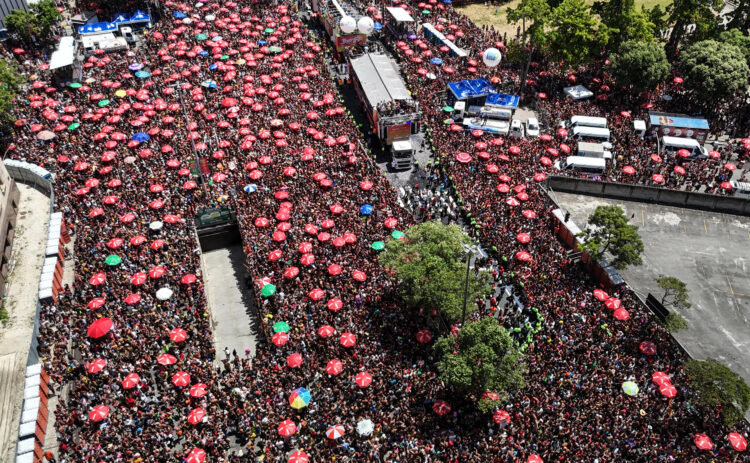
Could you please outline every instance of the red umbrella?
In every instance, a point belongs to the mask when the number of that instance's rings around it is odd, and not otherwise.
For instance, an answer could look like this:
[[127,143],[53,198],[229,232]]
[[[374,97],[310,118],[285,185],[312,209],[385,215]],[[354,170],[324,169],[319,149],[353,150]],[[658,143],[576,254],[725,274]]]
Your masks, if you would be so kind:
[[521,261],[528,261],[531,259],[531,255],[527,252],[523,251],[516,253],[516,258]]
[[666,383],[668,384],[663,384],[661,385],[659,390],[661,394],[665,397],[670,398],[674,398],[677,394],[677,390],[673,385]]
[[527,462],[525,463],[544,463],[542,459],[539,455],[533,454],[527,458]]
[[341,299],[337,298],[331,298],[327,303],[327,308],[330,310],[335,312],[342,309],[343,307],[343,303]]
[[613,310],[619,309],[622,305],[620,299],[612,297],[610,297],[605,301],[605,305],[608,309]]
[[103,306],[105,302],[105,298],[103,297],[95,297],[87,304],[88,308],[94,310],[99,308]]
[[144,272],[137,272],[137,273],[131,276],[130,280],[131,284],[136,285],[143,285],[147,280],[148,275]]
[[169,336],[171,341],[178,343],[180,342],[184,342],[187,338],[187,333],[184,329],[180,328],[176,328],[171,330]]
[[679,77],[674,77],[673,80],[673,82],[679,84],[683,83],[683,78]]
[[467,153],[464,152],[460,152],[456,154],[455,158],[458,162],[463,163],[469,163],[471,160],[471,156]]
[[656,384],[660,386],[664,384],[670,384],[671,382],[671,378],[665,373],[661,371],[656,371],[652,376],[652,381]]
[[715,159],[717,159],[721,157],[721,154],[718,152],[714,150],[710,150],[707,154],[710,158]]
[[185,274],[187,275],[183,275],[181,279],[181,283],[187,285],[195,283],[197,281],[197,277],[193,274]]
[[103,284],[106,280],[106,275],[102,272],[98,272],[90,277],[89,282],[90,284],[95,286]]
[[278,434],[284,437],[289,437],[293,435],[297,430],[296,423],[291,420],[287,419],[280,423],[277,428]]
[[511,419],[509,413],[504,410],[497,410],[493,415],[493,419],[495,423],[500,424],[504,423],[509,424]]
[[340,344],[344,347],[352,347],[356,345],[356,340],[357,340],[356,336],[352,333],[348,332],[344,333],[340,336]]
[[326,338],[331,336],[335,331],[333,327],[329,325],[322,325],[318,330],[318,335],[321,337]]
[[395,228],[398,224],[398,219],[394,218],[386,218],[384,222],[384,226],[387,228],[391,229]]
[[333,359],[328,362],[326,368],[326,372],[330,375],[335,376],[342,372],[343,368],[343,366],[342,362],[337,359]]
[[433,336],[431,332],[426,329],[425,329],[418,331],[416,334],[416,339],[421,343],[428,343],[432,340]]
[[702,433],[699,433],[694,436],[694,442],[697,447],[702,450],[710,450],[713,448],[713,444],[710,438],[706,434]]
[[204,463],[206,457],[206,453],[203,449],[197,448],[193,448],[186,458],[186,463]]
[[442,416],[450,412],[451,411],[451,407],[450,406],[447,402],[441,400],[435,402],[432,407],[435,413]]
[[302,365],[303,361],[302,355],[298,353],[292,353],[294,354],[290,354],[287,358],[287,366],[290,368],[296,368]]
[[276,332],[272,337],[272,343],[277,346],[281,346],[285,344],[285,343],[289,341],[289,337],[287,333],[285,332]]
[[293,267],[288,267],[284,272],[284,277],[289,279],[294,278],[299,274],[299,268],[297,267],[291,266]]
[[745,439],[741,434],[733,432],[733,433],[728,434],[727,438],[734,449],[738,451],[745,451],[747,448],[747,443]]
[[365,273],[359,270],[356,270],[352,272],[352,278],[357,281],[361,282],[365,281],[367,277]]
[[368,372],[364,371],[359,373],[355,376],[355,383],[361,388],[365,388],[369,386],[372,382],[372,376]]
[[202,408],[198,407],[191,411],[188,415],[187,420],[190,424],[195,425],[200,424],[203,419],[206,415],[206,411]]
[[530,242],[531,238],[530,234],[525,233],[521,232],[523,233],[517,233],[516,238],[520,243],[524,243],[525,244]]
[[605,301],[609,299],[609,295],[604,291],[600,289],[595,289],[593,292],[594,297],[598,299],[600,301]]
[[304,451],[298,450],[294,452],[289,456],[288,463],[309,463],[309,459],[307,455]]
[[172,379],[172,383],[176,386],[180,387],[184,387],[190,384],[190,376],[187,372],[181,371],[182,372],[177,372],[173,375]]
[[312,243],[311,243],[307,241],[303,241],[305,242],[301,242],[298,246],[298,251],[303,254],[304,254],[312,252],[313,247]]
[[726,182],[722,182],[720,185],[722,189],[729,190],[733,189],[732,183],[724,181]]
[[656,353],[656,346],[653,342],[649,341],[643,341],[642,343],[641,341],[639,348],[642,353],[646,355],[655,355]]
[[537,215],[536,214],[533,210],[527,209],[522,212],[522,213],[526,218],[531,219],[536,218]]
[[146,242],[146,237],[142,235],[136,235],[130,239],[130,243],[131,245],[138,246]]
[[148,272],[148,276],[153,279],[157,279],[164,275],[166,272],[165,268],[162,266],[158,266],[151,268]]
[[90,421],[95,422],[101,421],[107,418],[109,414],[109,407],[105,405],[98,405],[92,409],[89,413],[89,417]]
[[165,354],[167,353],[163,354],[162,354],[157,357],[157,362],[161,365],[166,366],[171,365],[177,363],[177,358],[170,354]]
[[664,183],[665,179],[664,178],[661,174],[655,174],[652,176],[652,180],[656,183]]
[[731,163],[725,163],[723,167],[728,170],[733,171],[737,169],[736,165],[735,165]]
[[121,383],[121,384],[124,389],[131,389],[137,386],[140,382],[140,376],[135,373],[129,373],[124,379]]
[[106,335],[113,326],[113,322],[110,318],[104,317],[95,321],[89,326],[87,331],[87,335],[92,338],[100,338]]
[[124,300],[125,303],[129,305],[134,305],[140,302],[141,298],[140,294],[135,293],[128,295]]
[[345,433],[345,429],[342,425],[337,424],[327,428],[326,434],[327,438],[333,440],[343,436]]
[[101,358],[97,358],[91,362],[86,365],[86,370],[90,373],[96,373],[103,370],[107,364],[106,360]]
[[677,155],[682,158],[686,158],[690,156],[690,152],[686,149],[681,149],[677,151]]
[[325,297],[325,293],[322,289],[318,288],[315,288],[309,292],[308,295],[309,298],[315,301],[319,300]]
[[627,165],[629,166],[624,166],[622,170],[625,174],[631,175],[635,174],[636,171],[634,167]]
[[619,309],[616,309],[613,315],[615,319],[622,321],[625,321],[629,319],[629,313],[626,309],[622,308],[617,308]]
[[332,264],[328,266],[328,273],[333,276],[337,276],[341,274],[342,270],[341,266],[337,264]]

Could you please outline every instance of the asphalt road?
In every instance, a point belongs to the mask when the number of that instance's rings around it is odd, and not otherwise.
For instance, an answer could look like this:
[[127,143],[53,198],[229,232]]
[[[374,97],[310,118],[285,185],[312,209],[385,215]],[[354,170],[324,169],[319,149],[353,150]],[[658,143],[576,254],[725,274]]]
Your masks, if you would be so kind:
[[615,204],[622,206],[627,216],[633,216],[631,222],[637,224],[644,244],[643,265],[629,268],[620,273],[633,289],[644,297],[650,292],[659,298],[663,293],[654,280],[661,274],[675,277],[685,282],[689,289],[692,308],[676,311],[688,321],[689,328],[676,334],[678,340],[695,359],[715,358],[739,373],[750,384],[750,218],[633,202],[626,202],[580,195],[556,193],[556,199],[562,208],[569,211],[573,220],[583,229],[589,215],[598,205]]

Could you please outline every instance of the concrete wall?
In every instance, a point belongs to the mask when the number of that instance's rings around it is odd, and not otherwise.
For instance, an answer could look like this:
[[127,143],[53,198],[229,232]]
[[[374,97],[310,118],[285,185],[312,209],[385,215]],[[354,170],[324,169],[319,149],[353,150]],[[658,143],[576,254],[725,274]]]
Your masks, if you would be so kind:
[[550,176],[545,181],[545,186],[553,191],[557,191],[613,198],[618,199],[659,204],[669,206],[689,208],[737,215],[750,216],[750,199],[730,196],[723,196],[678,190],[672,190],[648,186],[634,185],[557,176]]

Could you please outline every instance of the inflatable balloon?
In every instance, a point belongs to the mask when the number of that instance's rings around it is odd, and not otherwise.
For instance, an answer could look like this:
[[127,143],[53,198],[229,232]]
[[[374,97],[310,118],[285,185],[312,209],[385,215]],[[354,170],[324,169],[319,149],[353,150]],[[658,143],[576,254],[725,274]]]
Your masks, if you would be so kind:
[[361,17],[357,23],[357,27],[360,33],[368,35],[374,30],[374,23],[371,17],[363,16],[365,17]]
[[349,16],[343,16],[339,22],[339,26],[342,32],[346,34],[353,33],[357,26],[356,20],[353,17]]
[[483,53],[482,57],[484,64],[489,67],[494,67],[500,64],[502,56],[501,52],[495,48],[489,48]]

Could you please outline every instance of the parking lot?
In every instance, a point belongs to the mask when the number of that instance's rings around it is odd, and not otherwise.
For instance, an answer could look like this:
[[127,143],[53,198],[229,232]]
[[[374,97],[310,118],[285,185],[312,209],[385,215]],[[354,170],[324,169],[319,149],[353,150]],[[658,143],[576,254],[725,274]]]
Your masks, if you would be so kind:
[[644,244],[643,265],[626,269],[620,273],[630,286],[644,298],[650,292],[660,299],[663,293],[654,280],[662,274],[678,278],[686,283],[690,291],[691,308],[677,311],[688,321],[689,327],[675,336],[692,356],[699,359],[714,358],[724,363],[744,377],[750,384],[750,218],[634,202],[627,202],[574,194],[554,193],[554,197],[563,209],[569,211],[576,224],[584,228],[589,215],[598,205],[619,204],[633,223],[637,225]]

